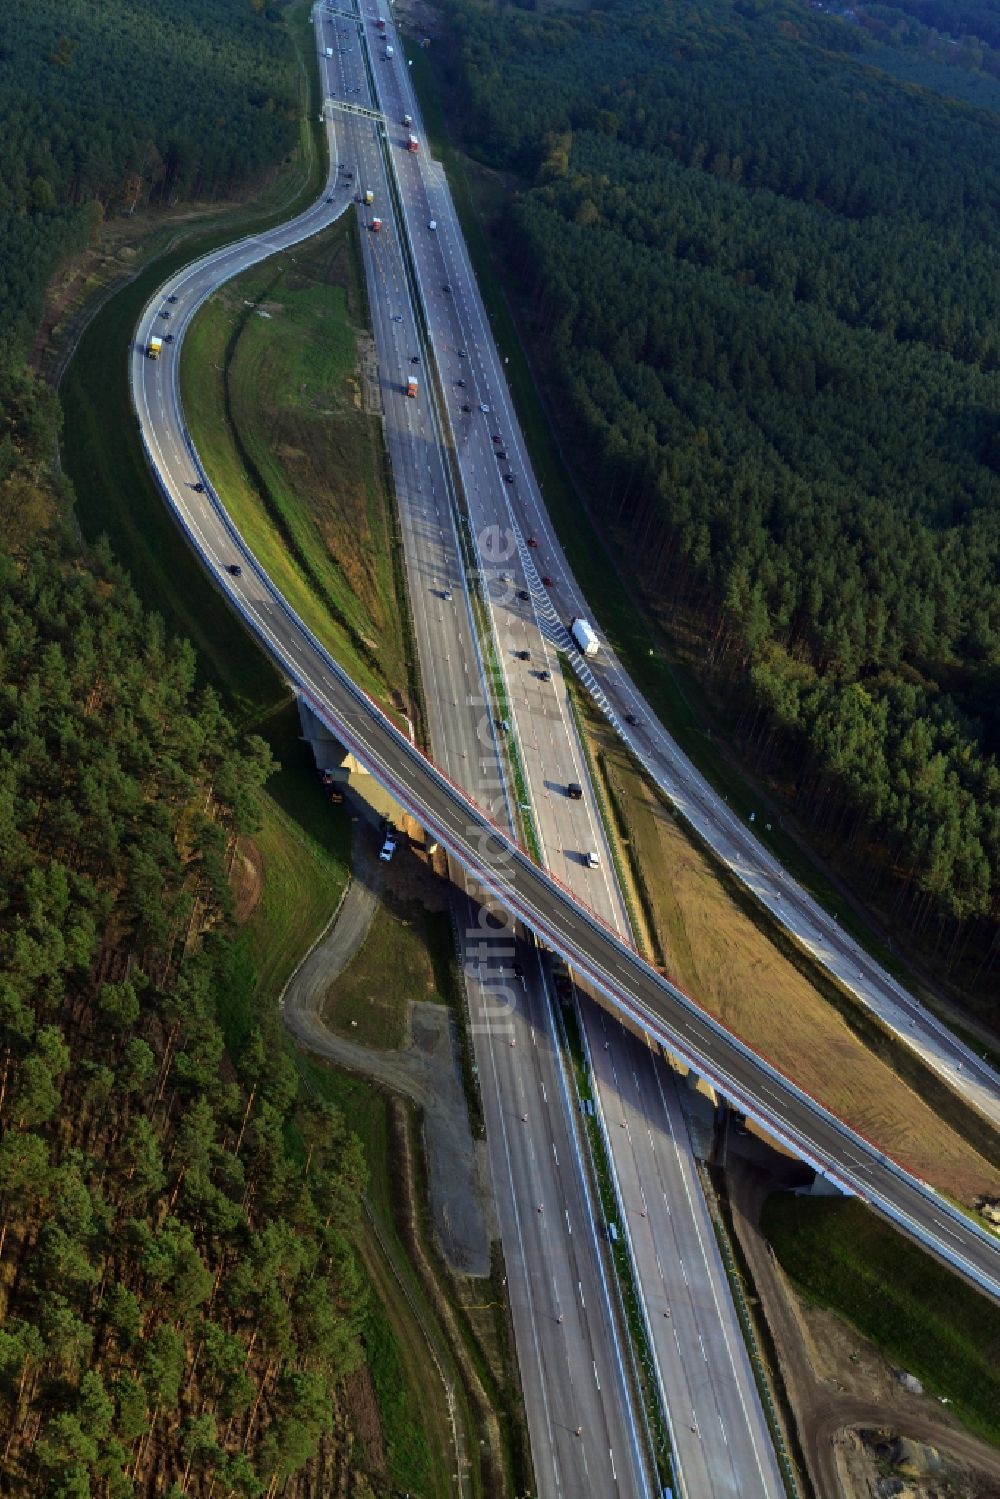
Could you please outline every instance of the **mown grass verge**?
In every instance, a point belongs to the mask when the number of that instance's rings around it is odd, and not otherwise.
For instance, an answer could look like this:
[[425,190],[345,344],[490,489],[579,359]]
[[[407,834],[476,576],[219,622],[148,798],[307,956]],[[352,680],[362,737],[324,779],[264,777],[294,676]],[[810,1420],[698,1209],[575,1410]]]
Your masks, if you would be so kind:
[[859,1332],[883,1348],[895,1362],[918,1377],[931,1392],[952,1402],[955,1412],[966,1425],[994,1445],[1000,1445],[1000,1309],[951,1272],[893,1230],[855,1200],[798,1197],[780,1192],[766,1199],[760,1225],[785,1270],[808,1298],[844,1316]]
[[407,683],[406,631],[396,599],[394,506],[379,417],[365,412],[358,372],[359,346],[367,334],[360,262],[353,216],[308,243],[252,269],[221,289],[199,313],[184,342],[181,369],[183,398],[191,432],[215,488],[245,540],[281,592],[317,636],[366,690],[387,701],[391,684]]
[[403,1047],[408,1033],[407,1022],[411,1000],[447,1004],[434,959],[440,940],[437,928],[442,925],[450,941],[451,927],[446,913],[428,911],[418,903],[390,908],[384,901],[378,907],[364,943],[345,970],[328,990],[323,1019],[340,1033],[359,1044],[394,1050]]
[[591,770],[614,815],[604,818],[612,843],[618,839],[657,953],[662,953],[671,978],[735,1032],[849,1124],[943,1191],[952,1189],[965,1208],[982,1192],[995,1190],[1000,1176],[1000,1135],[987,1120],[945,1085],[912,1050],[834,981],[765,910],[670,805],[586,697],[577,694],[578,727],[590,753]]
[[408,1492],[446,1494],[451,1490],[447,1472],[435,1474],[423,1414],[424,1390],[413,1376],[423,1363],[416,1348],[408,1348],[404,1354],[399,1336],[393,1326],[387,1309],[393,1302],[392,1285],[382,1283],[380,1298],[372,1294],[367,1307],[362,1334],[368,1363],[377,1397],[389,1472],[396,1485]]

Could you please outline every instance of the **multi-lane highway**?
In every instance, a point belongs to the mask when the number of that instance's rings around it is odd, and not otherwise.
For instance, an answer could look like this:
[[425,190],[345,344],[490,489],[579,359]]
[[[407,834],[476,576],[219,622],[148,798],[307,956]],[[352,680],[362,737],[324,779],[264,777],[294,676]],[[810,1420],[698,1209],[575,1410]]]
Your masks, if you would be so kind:
[[[460,903],[459,935],[471,969],[470,1003],[512,1309],[540,1493],[645,1493],[646,1474],[596,1229],[577,1149],[573,1118],[537,962],[525,950],[517,960],[506,932],[486,940],[470,901]],[[437,762],[481,800],[498,799],[498,814],[506,811],[495,727],[483,710],[484,694],[455,521],[443,436],[429,392],[428,352],[416,324],[378,129],[361,117],[340,116],[340,127],[359,194],[374,193],[373,207],[361,212],[362,244],[386,416],[385,430],[398,506],[431,744]],[[336,51],[323,67],[343,96],[368,103],[364,42],[339,18],[316,22],[322,44]],[[413,402],[404,393],[409,376],[417,378],[421,395]],[[518,961],[524,977],[514,979],[512,962]]]
[[[916,1232],[934,1239],[943,1252],[966,1257],[970,1268],[997,1286],[994,1247],[930,1194],[922,1192],[865,1145],[850,1136],[725,1035],[721,1029],[650,972],[603,922],[587,914],[554,880],[547,879],[500,834],[490,834],[482,816],[447,780],[421,759],[318,649],[261,575],[218,508],[210,488],[202,495],[193,486],[204,481],[189,449],[177,395],[175,360],[170,354],[159,367],[143,359],[140,344],[132,363],[133,388],[143,435],[166,492],[220,585],[226,587],[245,619],[291,676],[312,698],[332,726],[426,824],[436,830],[459,859],[501,903],[518,912],[618,1003],[641,1017],[650,1032],[668,1040],[679,1053],[698,1057],[704,1047],[704,1067],[748,1110],[799,1139],[800,1148],[866,1195],[880,1194],[887,1210],[911,1215]],[[527,1387],[529,1409],[541,1409],[540,1423],[548,1430],[549,1456],[543,1452],[539,1486],[543,1492],[646,1492],[629,1403],[624,1396],[618,1343],[613,1330],[596,1247],[592,1214],[565,1166],[575,1148],[575,1134],[567,1127],[565,1098],[556,1111],[563,1124],[542,1114],[563,1086],[545,1015],[531,1012],[542,990],[534,981],[522,989],[521,1009],[514,987],[513,1047],[489,1047],[488,1058],[497,1068],[495,1089],[484,1091],[492,1139],[501,1142],[494,1150],[495,1170],[498,1149],[510,1160],[504,1238],[509,1264],[520,1265],[521,1286],[512,1285],[520,1351],[523,1339],[538,1342],[538,1388]],[[498,782],[488,763],[496,758],[492,730],[479,705],[480,685],[475,679],[477,657],[464,593],[451,587],[461,577],[448,488],[449,478],[441,459],[441,443],[430,404],[407,402],[401,391],[405,372],[414,355],[425,359],[412,313],[402,260],[388,249],[389,240],[365,235],[369,277],[379,277],[383,295],[372,300],[387,404],[395,401],[405,417],[386,425],[405,525],[411,528],[407,557],[418,559],[411,583],[422,659],[432,662],[433,681],[424,680],[428,698],[447,707],[431,730],[435,758],[483,800],[491,800]],[[586,778],[546,759],[555,741],[554,730],[548,743],[536,726],[563,713],[558,701],[542,691],[551,685],[529,675],[535,665],[521,675],[508,660],[510,696],[532,783],[544,789],[534,800],[534,813],[547,844],[561,852],[563,872],[584,870],[578,862],[583,837],[603,844],[588,801],[578,814],[567,808],[563,788],[567,780]],[[172,320],[163,320],[178,336],[196,305],[219,281],[261,258],[316,231],[347,203],[352,193],[334,170],[324,201],[295,223],[255,241],[222,252],[184,273],[162,296],[177,295],[178,303],[150,305],[142,324],[143,336],[157,325],[157,313],[173,308]],[[474,441],[455,443],[464,453],[463,479],[467,497],[497,489],[482,455],[493,456],[484,441],[492,441],[489,419],[506,397],[500,377],[496,390],[485,383],[483,355],[470,337],[452,349],[455,361],[474,369],[476,401],[456,401],[455,420],[473,417],[467,428],[470,438],[480,430],[478,459]],[[522,543],[508,568],[516,578],[530,579],[529,598],[537,607],[521,611],[517,597],[495,600],[494,626],[502,652],[511,650],[515,641],[533,641],[515,648],[537,651],[540,664],[548,631],[544,602],[547,587],[532,569],[533,552],[521,523]],[[605,1098],[622,1098],[620,1109],[628,1108],[623,1134],[640,1139],[640,1117],[655,1096],[641,1081],[640,1067],[620,1066],[609,1044],[606,1055],[616,1059]],[[572,1249],[589,1276],[590,1298],[579,1275],[575,1303],[571,1276],[546,1280],[541,1267],[554,1257],[566,1259],[571,1232],[556,1235],[550,1201],[570,1213],[568,1198],[579,1197],[566,1228],[577,1226],[578,1240]],[[646,1163],[622,1184],[623,1199],[637,1239],[642,1235],[657,1178]],[[353,152],[378,151],[376,130],[359,117],[342,125]],[[513,1183],[534,1182],[540,1199],[532,1215]],[[546,1330],[542,1308],[546,1297],[559,1300],[560,1310]],[[664,1238],[650,1227],[648,1255],[663,1257]],[[511,417],[502,433],[509,455],[520,441]],[[568,1394],[558,1413],[553,1413],[547,1396],[557,1387]],[[603,887],[611,902],[611,889],[600,868],[591,895],[592,903]],[[439,295],[453,306],[470,305],[464,291],[458,298],[451,282],[452,290]],[[360,63],[360,44],[354,31],[347,54],[334,49],[338,65],[355,50]],[[593,1351],[594,1382],[580,1380],[589,1349]],[[342,90],[364,87],[362,83],[348,83],[346,66],[336,76]],[[441,234],[449,219],[440,211],[437,230],[424,229],[425,238]],[[553,544],[545,538],[545,566],[555,568]],[[572,736],[562,736],[560,757],[571,752]],[[494,987],[488,957],[484,993]],[[470,375],[454,375],[467,383],[453,390],[470,390]],[[590,826],[566,819],[568,815],[590,818]],[[596,1305],[599,1333],[595,1340],[591,1330]],[[671,1108],[663,1101],[656,1109],[667,1118]],[[243,568],[238,577],[224,570],[236,564]],[[704,1363],[711,1368],[717,1359],[705,1352]],[[511,1101],[529,1103],[518,1114]],[[725,1432],[727,1415],[720,1411],[720,1427]],[[692,1385],[699,1381],[696,1372],[687,1370]],[[395,442],[394,427],[407,434]],[[524,1063],[530,1049],[540,1057]],[[498,1179],[498,1195],[503,1197],[505,1183]],[[480,402],[493,408],[488,414],[479,410]],[[464,403],[474,407],[470,413],[459,412]],[[518,480],[504,490],[519,492]],[[406,152],[404,168],[415,160]],[[670,1194],[659,1193],[668,1208]],[[497,559],[493,571],[505,571]],[[577,1411],[586,1415],[571,1424]],[[478,763],[485,754],[486,770]],[[677,1251],[683,1267],[686,1255]],[[521,1313],[516,1302],[523,1295]]]
[[[536,615],[513,581],[519,563],[503,501],[503,452],[477,389],[475,342],[464,346],[450,314],[463,303],[462,288],[439,284],[438,251],[456,231],[452,210],[438,222],[423,198],[402,103],[392,97],[404,66],[390,58],[378,37],[366,53],[340,15],[318,20],[319,51],[335,50],[325,69],[333,96],[354,106],[367,100],[373,78],[385,113],[389,166],[403,213],[428,342],[412,343],[407,279],[380,141],[371,129],[355,132],[355,181],[376,200],[362,217],[364,250],[387,405],[386,429],[395,473],[405,477],[399,496],[415,614],[433,616],[434,638],[422,652],[436,677],[442,660],[461,661],[470,681],[477,676],[477,662],[464,638],[448,641],[449,616],[456,611],[464,618],[463,567],[454,550],[451,501],[439,472],[428,473],[418,492],[405,479],[413,431],[421,422],[400,399],[406,377],[414,373],[426,401],[436,372],[443,392],[443,423],[454,450],[465,511],[487,589],[498,659],[506,679],[507,743],[517,742],[543,859],[623,932],[626,924],[601,823],[588,782],[558,663],[538,629]],[[645,1096],[647,1117],[642,1131],[609,1136],[613,1167],[625,1182],[647,1177],[652,1188],[643,1228],[633,1239],[639,1291],[647,1310],[650,1341],[671,1425],[675,1469],[690,1494],[778,1494],[781,1482],[713,1234],[709,1229],[682,1118],[676,1106],[672,1130],[661,1095],[673,1096],[673,1075],[655,1076],[656,1053],[645,1047],[628,1061],[632,1039],[613,1023],[602,1029],[603,1065],[595,1077],[596,1096],[618,1117],[614,1063]],[[530,1148],[553,1146],[545,1114],[524,1109]],[[467,789],[482,793],[469,755],[444,763]],[[462,705],[451,695],[433,691],[431,713],[453,716]],[[581,1012],[585,1030],[604,1024],[599,1011],[588,1003]],[[600,865],[593,879],[582,861],[582,851],[597,850]],[[582,785],[579,801],[566,797],[567,780]],[[548,1014],[541,995],[533,1008],[536,1024]],[[425,315],[432,299],[440,305],[438,318]],[[622,1206],[623,1234],[632,1218]]]
[[[482,1095],[539,1493],[649,1495],[646,1457],[625,1375],[625,1363],[578,1147],[562,1064],[546,1023],[547,1001],[534,948],[518,947],[525,978],[510,988],[513,943],[492,939],[472,994],[474,1015],[493,1010],[492,1025],[479,1025]],[[385,423],[407,552],[421,578],[412,589],[414,624],[420,650],[434,755],[488,798],[503,783],[487,724],[477,704],[476,656],[467,607],[443,608],[444,581],[460,571],[438,432],[429,402],[407,402],[401,391],[417,337],[404,286],[398,250],[389,234],[364,239],[374,310],[386,405],[401,418]],[[131,366],[133,392],[144,440],[171,504],[220,584],[225,586],[276,659],[300,682],[302,663],[284,647],[296,634],[235,534],[215,507],[210,477],[202,472],[188,440],[178,395],[176,356],[192,315],[216,286],[257,260],[293,245],[352,205],[355,188],[340,170],[347,139],[355,172],[367,141],[374,145],[373,175],[379,166],[377,130],[361,116],[328,124],[333,165],[322,203],[292,224],[211,256],[177,276],[147,308]],[[174,339],[157,364],[142,356],[147,336],[170,330]],[[461,936],[480,930],[473,906],[464,903]],[[492,1044],[491,1031],[503,1033],[501,1045]]]
[[[517,745],[531,817],[545,863],[623,934],[629,929],[575,729],[559,664],[530,604],[504,498],[510,471],[479,380],[478,338],[466,337],[464,284],[447,284],[449,244],[458,231],[449,202],[431,203],[424,192],[419,154],[408,151],[407,100],[400,83],[406,70],[375,37],[370,72],[361,49],[346,44],[339,17],[320,33],[340,57],[338,98],[365,99],[372,75],[385,116],[389,164],[399,196],[427,340],[421,357],[431,356],[443,396],[443,419],[455,456],[462,498],[486,591],[496,656],[505,680],[506,743]],[[675,1080],[648,1046],[636,1050],[634,1040],[589,1002],[580,1011],[584,1030],[603,1055],[595,1077],[596,1097],[617,1123],[608,1137],[613,1170],[624,1186],[647,1179],[651,1190],[646,1206],[635,1210],[636,1231],[631,1237],[639,1295],[646,1310],[649,1338],[669,1420],[675,1467],[689,1493],[723,1496],[780,1493],[780,1477],[715,1240],[708,1221],[683,1120],[674,1098]],[[401,425],[396,396],[406,372],[406,322],[395,323],[404,287],[391,230],[401,227],[381,201],[384,162],[370,133],[359,144],[358,170],[364,187],[378,190],[367,221],[382,226],[364,236],[376,321],[386,324],[387,428],[391,451]],[[463,569],[441,554],[433,525],[406,551],[411,580],[449,610]],[[622,1133],[616,1073],[644,1100],[644,1127]],[[419,496],[418,517],[441,524],[441,486]],[[627,1234],[633,1218],[623,1194],[620,1230]],[[460,766],[456,778],[469,789],[477,788]],[[566,796],[567,782],[580,785],[579,799]],[[594,871],[583,860],[592,850],[600,861]],[[665,1097],[675,1101],[673,1126],[667,1115]],[[530,1119],[529,1138],[537,1139],[537,1121]]]
[[[518,539],[507,496],[521,483],[506,443],[512,429],[497,409],[482,347],[485,331],[452,204],[433,163],[406,148],[411,129],[419,129],[419,111],[396,47],[392,60],[369,26],[374,80],[386,121],[389,157],[405,222],[413,273],[436,370],[471,536],[476,547],[498,664],[504,679],[505,735],[518,749],[528,810],[545,864],[622,935],[630,934],[550,630],[535,603],[523,560],[535,550],[530,532]],[[722,1496],[779,1494],[780,1476],[697,1175],[672,1073],[658,1056],[589,1002],[581,1005],[580,1020],[592,1050],[601,1053],[593,1084],[602,1116],[614,1122],[605,1135],[621,1197],[620,1230],[627,1234],[677,1465],[689,1493]],[[360,67],[341,86],[362,91],[368,80]],[[570,783],[579,787],[579,797],[566,794]],[[629,1099],[636,1129],[628,1124]],[[378,166],[368,158],[366,174]]]
[[[631,1039],[613,1023],[606,1030],[595,1093],[618,1115],[612,1068],[617,1057],[636,1089],[643,1074],[647,1119],[641,1132],[612,1136],[614,1167],[627,1184],[643,1173],[652,1183],[648,1213],[636,1254],[640,1291],[651,1307],[651,1340],[672,1424],[675,1470],[687,1492],[722,1495],[780,1493],[777,1468],[713,1235],[687,1206],[689,1196],[705,1211],[679,1109],[670,1128],[661,1096],[674,1088],[672,1075],[652,1076],[658,1059],[647,1047],[627,1063]],[[434,363],[472,361],[475,351],[420,340],[410,318],[409,291],[378,133],[351,117],[352,178],[361,197],[371,190],[375,200],[362,217],[362,240],[386,405],[386,431],[397,489],[420,655],[429,676],[429,717],[441,727],[434,756],[481,800],[500,779],[491,754],[488,784],[463,695],[447,679],[452,672],[478,713],[478,661],[466,627],[467,614],[448,483],[438,461],[424,465],[426,446],[441,441],[429,395]],[[624,926],[600,819],[593,803],[556,661],[544,666],[545,644],[509,580],[517,563],[505,519],[477,498],[480,486],[466,442],[458,453],[459,477],[489,593],[501,662],[529,651],[537,664],[508,681],[509,735],[519,741],[544,857],[570,879],[587,879],[578,848],[601,850],[596,898],[610,919]],[[573,1242],[573,1218],[560,1201],[571,1169],[576,1193],[583,1178],[571,1123],[560,1142],[551,1128],[552,1079],[526,1090],[523,1075],[516,1082],[524,1129],[505,1148],[498,1170],[511,1169],[505,1153],[513,1147],[513,1201],[533,1198],[540,1153],[561,1178],[540,1201],[547,1237],[534,1258],[534,1276],[553,1279],[549,1261]],[[319,51],[334,50],[323,69],[338,100],[367,104],[370,75],[365,53],[340,15],[318,22]],[[527,963],[520,984],[532,1047],[554,1055],[548,1000],[536,964]],[[409,217],[410,239],[432,255],[438,242],[427,218]],[[458,372],[443,414],[449,426],[452,406],[463,420],[470,379]],[[494,1072],[496,1030],[482,1026],[477,1036],[480,1067]],[[555,760],[586,790],[576,803],[549,779]],[[492,993],[505,959],[493,943],[479,975]],[[529,1353],[518,1339],[528,1385],[541,1385],[534,1328]],[[388,126],[389,151],[411,162],[401,110],[398,126]],[[499,1025],[500,1038],[516,1040],[523,1018],[518,1008]],[[422,409],[415,409],[401,394],[410,373],[420,381]],[[380,85],[394,75],[381,45],[375,46],[375,73]],[[516,1244],[525,1227],[508,1213],[504,1245]],[[603,1023],[590,1004],[583,1011],[585,1027]],[[566,1310],[555,1321],[572,1347]],[[485,453],[493,479],[496,462],[491,437]],[[502,1069],[528,1065],[507,1052]],[[602,1265],[596,1244],[588,1243],[587,1258]],[[572,1314],[585,1310],[585,1281],[577,1276],[582,1304]],[[598,1363],[593,1358],[594,1389],[600,1389]],[[564,1384],[574,1390],[572,1360]],[[631,1219],[623,1202],[622,1232]],[[658,1227],[661,1254],[651,1248]],[[517,1159],[525,1141],[528,1159]]]
[[[840,1183],[876,1205],[1000,1297],[1000,1247],[994,1239],[813,1102],[648,965],[520,848],[471,800],[415,748],[331,660],[262,575],[209,488],[203,495],[194,488],[202,477],[190,450],[179,402],[175,364],[155,365],[143,357],[144,340],[156,326],[157,299],[144,313],[132,359],[132,388],[142,437],[168,500],[212,575],[256,635],[342,739],[475,878],[485,896],[513,913],[567,959],[608,1001],[712,1080],[727,1096]],[[330,208],[320,204],[292,224],[208,258],[190,269],[163,295],[187,293],[192,307],[226,278],[267,255],[301,240],[329,220]],[[226,572],[237,561],[243,568],[238,578]]]
[[[566,647],[582,677],[640,761],[698,833],[798,942],[959,1092],[1000,1126],[1000,1077],[984,1059],[963,1043],[855,942],[814,899],[787,875],[766,847],[697,772],[665,730],[605,640],[598,657],[584,662],[571,647],[564,623],[576,615],[593,618],[571,571],[543,503],[517,419],[441,166],[423,154],[399,162],[399,174],[409,218],[419,227],[414,242],[424,300],[432,326],[457,348],[468,348],[472,411],[467,432],[456,422],[458,449],[476,447],[476,470],[483,484],[490,483],[489,451],[479,439],[481,432],[500,427],[515,483],[506,489],[510,520],[522,538],[533,537],[538,548],[522,558],[533,609],[553,640]],[[395,114],[410,113],[421,131],[419,108],[405,66],[378,72],[379,89],[392,128]],[[389,17],[386,33],[398,59],[401,51]],[[477,409],[480,398],[492,408],[484,421]],[[432,253],[426,223],[437,222]],[[442,375],[454,375],[455,360],[448,360]]]

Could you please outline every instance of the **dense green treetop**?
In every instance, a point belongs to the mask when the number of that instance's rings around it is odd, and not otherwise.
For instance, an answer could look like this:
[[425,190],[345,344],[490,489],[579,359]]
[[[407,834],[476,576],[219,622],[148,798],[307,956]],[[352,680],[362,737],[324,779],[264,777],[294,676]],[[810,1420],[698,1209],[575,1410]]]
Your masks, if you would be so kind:
[[[901,82],[873,64],[899,27],[907,47],[936,46],[932,0],[864,9],[854,26],[786,0],[610,0],[588,9],[545,10],[453,0],[452,67],[466,131],[484,157],[518,172],[521,186],[500,228],[512,268],[521,279],[567,432],[587,463],[594,512],[637,553],[627,561],[656,603],[693,608],[705,617],[707,669],[730,677],[729,697],[768,766],[797,780],[807,809],[870,850],[874,865],[904,884],[911,919],[995,922],[1000,908],[1000,316],[995,268],[1000,247],[1000,115]],[[987,49],[998,13],[989,0],[967,0],[964,23]]]
[[3,170],[0,174],[0,344],[14,332],[24,338],[37,318],[39,297],[58,256],[84,243],[100,214],[140,203],[222,195],[281,159],[294,146],[298,105],[292,55],[278,4],[232,0],[100,0],[6,0],[0,32],[0,138],[3,142]]

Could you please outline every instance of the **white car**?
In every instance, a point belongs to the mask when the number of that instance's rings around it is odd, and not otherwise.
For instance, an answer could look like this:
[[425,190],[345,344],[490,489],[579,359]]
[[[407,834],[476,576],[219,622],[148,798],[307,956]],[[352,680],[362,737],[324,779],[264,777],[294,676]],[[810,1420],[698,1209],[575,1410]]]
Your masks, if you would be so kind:
[[480,408],[481,413],[485,414],[489,414],[491,408],[488,404],[484,403],[480,403]]
[[429,231],[436,231],[437,227],[437,223],[435,219],[431,219],[428,224]]
[[390,831],[386,836],[379,857],[381,862],[390,862],[396,850],[396,836],[394,832]]
[[586,854],[585,859],[587,866],[591,868],[598,868],[600,864],[599,854],[592,850]]

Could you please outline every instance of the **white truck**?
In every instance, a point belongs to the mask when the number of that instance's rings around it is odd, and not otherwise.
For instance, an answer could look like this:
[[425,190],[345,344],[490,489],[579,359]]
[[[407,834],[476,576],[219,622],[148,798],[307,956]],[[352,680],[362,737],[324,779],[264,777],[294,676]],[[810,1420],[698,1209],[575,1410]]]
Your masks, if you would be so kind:
[[327,46],[325,49],[325,55],[328,59],[332,59],[334,55],[334,48]]
[[385,56],[386,60],[391,60],[394,55],[394,48],[391,44],[387,44],[385,50]]
[[599,652],[599,642],[595,632],[587,620],[581,617],[576,617],[571,621],[570,632],[576,644],[584,656],[593,657]]

